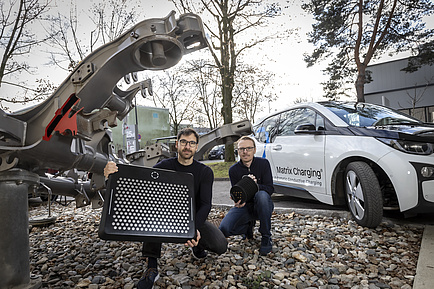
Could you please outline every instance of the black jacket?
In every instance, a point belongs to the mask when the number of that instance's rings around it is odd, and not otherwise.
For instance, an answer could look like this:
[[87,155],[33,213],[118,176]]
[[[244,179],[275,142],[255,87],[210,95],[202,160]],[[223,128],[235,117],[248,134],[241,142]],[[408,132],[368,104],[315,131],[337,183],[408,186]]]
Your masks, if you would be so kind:
[[211,209],[212,201],[212,189],[214,177],[213,172],[209,167],[195,160],[194,160],[192,164],[188,166],[185,166],[179,163],[176,157],[163,160],[153,167],[183,172],[192,173],[194,177],[194,193],[196,205],[196,214],[195,223],[197,228],[200,228],[204,223],[207,218],[209,213]]
[[241,160],[230,167],[229,172],[230,181],[232,186],[233,186],[245,175],[253,174],[256,177],[259,190],[263,190],[272,195],[274,192],[273,182],[270,164],[267,159],[258,157],[254,157],[252,162],[249,168],[244,165]]

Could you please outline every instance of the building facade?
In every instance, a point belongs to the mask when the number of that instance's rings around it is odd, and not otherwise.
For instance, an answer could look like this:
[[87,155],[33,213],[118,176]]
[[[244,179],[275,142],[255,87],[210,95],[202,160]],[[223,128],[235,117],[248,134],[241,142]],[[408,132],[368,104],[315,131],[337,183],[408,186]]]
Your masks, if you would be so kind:
[[365,101],[369,103],[380,104],[402,111],[417,118],[425,122],[434,122],[434,66],[425,65],[415,72],[409,73],[401,70],[407,66],[408,62],[408,58],[404,59],[396,60],[369,66],[366,69],[371,72],[372,82],[365,84]]
[[[147,144],[155,143],[154,139],[171,136],[169,114],[169,110],[164,108],[137,106],[137,119],[136,116],[136,109],[131,110],[122,122],[118,121],[118,126],[112,129],[113,143],[115,147],[116,151],[122,150],[126,153],[139,150],[140,148],[144,148]],[[137,141],[135,138],[135,129],[137,126]]]

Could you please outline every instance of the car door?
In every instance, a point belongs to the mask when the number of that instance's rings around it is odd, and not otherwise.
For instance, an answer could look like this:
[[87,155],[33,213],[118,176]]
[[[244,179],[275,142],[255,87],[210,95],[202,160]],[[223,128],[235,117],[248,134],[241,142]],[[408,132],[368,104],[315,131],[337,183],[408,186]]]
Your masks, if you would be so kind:
[[268,159],[270,163],[273,177],[273,181],[276,181],[276,174],[275,167],[273,164],[269,154],[267,151],[269,151],[269,147],[277,134],[278,124],[280,115],[279,114],[268,117],[264,120],[258,125],[254,127],[255,136],[256,142],[257,140],[256,147],[256,156]]
[[[324,152],[325,144],[325,135],[320,132],[324,130],[324,118],[309,108],[295,108],[281,113],[275,137],[273,139],[272,143],[268,144],[265,153],[272,164],[274,177],[276,185],[288,186],[292,187],[305,189],[311,193],[326,194],[326,189]],[[297,133],[296,128],[300,125],[305,125],[310,124],[314,126],[316,131]]]

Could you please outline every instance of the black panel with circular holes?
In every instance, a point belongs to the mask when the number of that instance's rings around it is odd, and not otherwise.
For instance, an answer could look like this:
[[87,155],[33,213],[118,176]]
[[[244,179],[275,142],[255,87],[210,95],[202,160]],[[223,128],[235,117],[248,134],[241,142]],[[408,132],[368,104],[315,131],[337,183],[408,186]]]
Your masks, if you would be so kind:
[[125,165],[119,164],[117,173],[110,175],[107,186],[99,231],[100,238],[107,240],[137,241],[182,243],[195,237],[194,210],[193,174],[153,168],[148,168],[131,165]]

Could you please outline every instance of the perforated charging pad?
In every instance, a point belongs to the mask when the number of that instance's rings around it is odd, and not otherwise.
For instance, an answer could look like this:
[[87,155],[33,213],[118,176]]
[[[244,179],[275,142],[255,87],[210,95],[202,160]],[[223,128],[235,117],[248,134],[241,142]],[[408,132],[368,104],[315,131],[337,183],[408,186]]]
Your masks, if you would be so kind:
[[118,164],[118,172],[110,175],[107,186],[99,232],[100,239],[112,240],[183,243],[187,240],[195,238],[196,231],[194,221],[195,217],[194,202],[194,180],[192,174],[139,166]]

